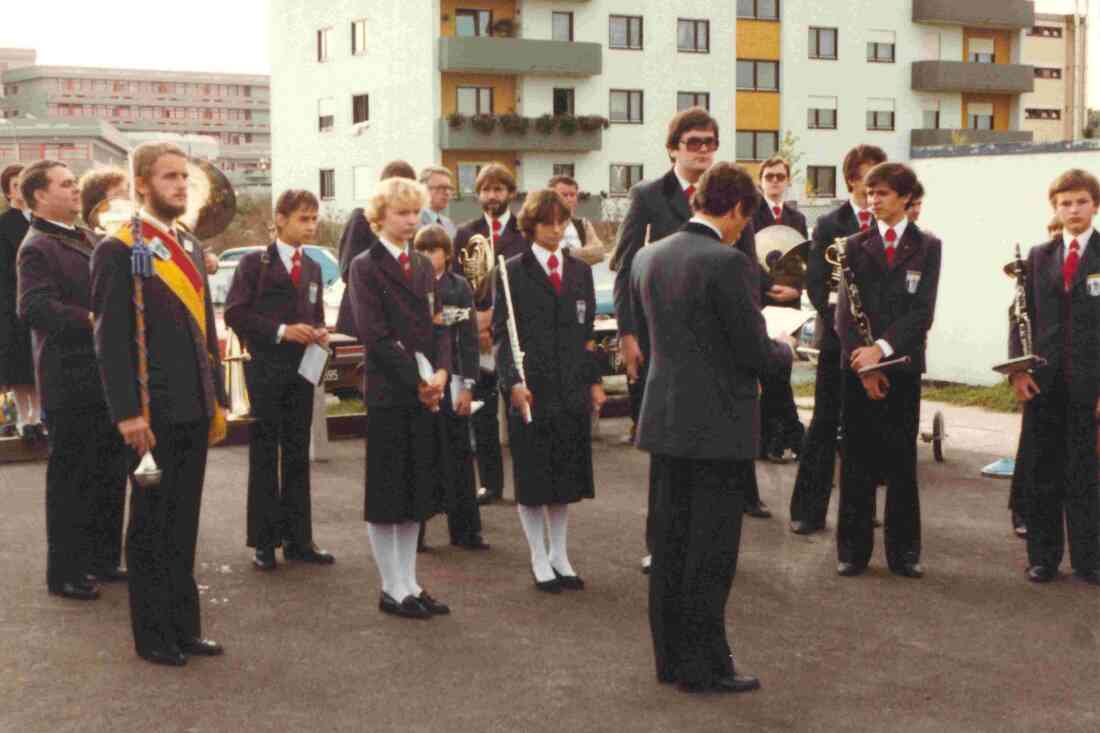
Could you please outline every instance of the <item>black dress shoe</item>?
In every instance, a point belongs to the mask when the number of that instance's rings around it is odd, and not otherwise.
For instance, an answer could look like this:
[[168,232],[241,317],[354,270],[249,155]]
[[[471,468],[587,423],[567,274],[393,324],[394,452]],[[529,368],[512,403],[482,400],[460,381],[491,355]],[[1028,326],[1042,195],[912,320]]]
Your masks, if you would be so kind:
[[274,547],[266,547],[262,548],[257,548],[254,555],[253,564],[258,570],[269,571],[276,569],[276,560]]
[[1048,566],[1042,565],[1034,565],[1028,568],[1027,573],[1028,578],[1031,582],[1038,583],[1048,583],[1055,579],[1056,575],[1056,571]]
[[713,689],[718,692],[733,693],[737,693],[758,690],[761,686],[759,679],[755,677],[733,673],[727,676],[715,680],[713,684]]
[[405,618],[422,619],[427,619],[431,617],[431,612],[421,604],[417,598],[411,595],[407,596],[399,603],[387,593],[383,592],[379,602],[379,609],[384,613]]
[[648,555],[642,559],[641,564],[641,572],[645,575],[649,575],[651,571],[651,566],[652,556]]
[[536,589],[542,592],[558,594],[562,592],[562,585],[557,577],[546,581],[539,581],[533,572],[532,576],[534,579],[534,585]]
[[795,520],[790,523],[790,531],[795,534],[802,535],[809,535],[824,529],[824,526],[805,521]]
[[552,568],[556,579],[562,588],[569,590],[584,590],[585,586],[583,579],[576,575],[564,575]]
[[491,492],[482,487],[478,490],[477,497],[477,501],[478,505],[483,506],[493,504],[502,500],[502,496],[503,495]]
[[94,600],[99,598],[99,590],[95,585],[83,582],[67,582],[48,589],[50,594],[56,595],[75,600]]
[[289,544],[284,544],[283,550],[285,559],[289,561],[295,561],[316,564],[333,564],[335,560],[334,556],[326,551],[317,547],[314,545],[304,548]]
[[853,563],[845,562],[839,562],[837,568],[837,575],[844,577],[854,577],[860,575],[866,570],[866,566],[859,566]]
[[172,648],[167,650],[155,649],[144,652],[138,652],[139,656],[150,663],[167,666],[181,667],[185,665],[187,660],[179,648]]
[[897,569],[893,569],[894,574],[904,577],[919,579],[923,577],[923,569],[920,563],[902,563]]
[[467,538],[459,540],[452,540],[451,545],[471,550],[489,550],[490,546],[479,533]]
[[1014,534],[1019,538],[1023,539],[1027,539],[1027,529],[1025,521],[1021,515],[1016,512],[1012,512],[1012,522]]
[[1091,571],[1074,571],[1074,575],[1081,580],[1092,585],[1100,585],[1100,570],[1093,570]]
[[431,615],[448,615],[451,611],[447,605],[435,599],[425,591],[423,589],[420,594],[416,599]]
[[125,568],[116,567],[112,568],[95,570],[86,575],[90,582],[122,582],[128,580],[128,572]]
[[772,515],[763,500],[755,503],[746,505],[744,509],[744,513],[749,516],[763,519],[770,518]]
[[186,640],[180,643],[179,648],[185,655],[194,656],[221,656],[224,652],[224,647],[216,641],[196,637],[196,638]]

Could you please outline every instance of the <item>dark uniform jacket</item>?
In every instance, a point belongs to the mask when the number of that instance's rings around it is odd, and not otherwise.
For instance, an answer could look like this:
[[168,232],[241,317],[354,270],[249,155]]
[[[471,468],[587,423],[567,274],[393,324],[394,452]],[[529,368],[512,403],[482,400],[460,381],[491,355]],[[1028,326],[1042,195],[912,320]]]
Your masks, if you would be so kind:
[[380,241],[352,262],[349,278],[350,305],[355,325],[355,333],[363,344],[365,352],[364,392],[368,407],[407,407],[419,405],[418,388],[420,381],[415,355],[419,351],[430,361],[433,368],[451,370],[451,349],[449,329],[435,329],[432,317],[443,309],[430,259],[419,253],[410,250],[411,278],[407,281],[399,263]]
[[[188,233],[177,230],[183,247],[191,246],[188,254],[202,281],[206,326],[205,338],[186,307],[158,276],[144,279],[145,324],[149,369],[149,386],[153,419],[178,424],[210,419],[215,415],[215,402],[226,405],[222,368],[213,309],[199,241]],[[101,375],[112,420],[116,422],[141,415],[137,377],[131,248],[112,236],[97,245],[92,256],[92,305],[96,318],[95,343]]]
[[[893,266],[888,268],[884,245],[877,225],[848,239],[847,260],[859,290],[864,311],[870,319],[872,340],[885,339],[895,351],[890,358],[909,356],[912,362],[907,366],[895,368],[919,374],[926,371],[926,338],[935,310],[941,261],[941,241],[923,232],[914,223],[909,223],[897,245]],[[866,345],[857,328],[850,312],[846,288],[841,285],[837,307],[836,323],[841,347],[841,364],[846,367],[854,350]]]
[[24,213],[10,206],[0,217],[0,385],[32,384],[35,378],[32,362],[29,329],[19,320],[17,306],[17,253],[30,225]]
[[[512,213],[509,217],[494,245],[494,264],[500,256],[504,256],[506,260],[529,249],[531,244],[523,237],[518,227],[516,214]],[[461,265],[457,254],[467,248],[471,237],[478,234],[490,239],[490,228],[485,216],[481,216],[460,226],[455,236],[454,247],[455,257],[453,266],[456,272],[461,272]]]
[[38,390],[46,410],[56,410],[106,406],[96,359],[91,318],[90,261],[95,240],[89,232],[81,229],[69,230],[36,217],[19,252],[19,315],[31,329]]
[[719,242],[716,234],[707,226],[690,222],[682,231],[640,252],[632,267],[629,292],[632,312],[636,313],[639,338],[649,343],[649,371],[637,431],[637,447],[652,453],[681,458],[743,460],[756,457],[760,431],[756,417],[759,376],[774,353],[760,310],[752,295],[756,288],[752,266],[743,253]]
[[473,291],[468,282],[460,275],[446,270],[437,281],[437,288],[442,305],[470,309],[468,319],[450,327],[442,326],[437,328],[451,329],[452,339],[452,363],[453,373],[465,378],[477,380],[479,373],[479,351],[476,313],[473,309]]
[[242,258],[236,270],[225,304],[225,323],[243,339],[253,357],[267,362],[283,364],[296,370],[306,347],[290,341],[276,342],[278,327],[283,324],[305,323],[315,327],[324,327],[323,281],[320,266],[303,252],[300,262],[301,273],[298,288],[294,285],[278,251],[277,245],[273,242],[263,252],[251,252]]
[[[510,289],[515,309],[520,345],[525,354],[526,384],[534,396],[533,415],[567,412],[585,414],[591,409],[590,386],[601,381],[600,369],[593,353],[585,347],[593,337],[595,310],[595,294],[591,267],[570,254],[560,252],[562,283],[560,295],[555,293],[548,276],[532,250],[507,260]],[[519,381],[507,326],[508,311],[501,279],[498,272],[496,302],[494,307],[493,332],[498,349],[496,360],[503,392],[508,400],[512,389]]]
[[808,237],[808,231],[806,217],[789,201],[783,203],[780,222],[776,222],[771,204],[765,198],[761,197],[761,201],[753,217],[752,223],[756,232],[777,224],[790,227],[801,233],[804,237]]
[[[859,221],[850,203],[846,202],[840,206],[817,220],[807,261],[806,288],[810,300],[819,315],[815,327],[815,338],[816,346],[823,351],[836,352],[840,347],[835,330],[835,306],[829,304],[830,285],[833,268],[825,260],[825,251],[837,238],[850,236],[860,231]],[[875,222],[872,217],[872,230]]]
[[[341,277],[346,285],[349,281],[351,263],[355,257],[373,247],[379,240],[366,218],[362,208],[355,208],[350,215],[342,233],[338,249],[339,264]],[[355,326],[351,310],[348,288],[346,286],[338,310],[337,321],[335,325],[336,332],[348,335],[355,334]]]
[[[1083,250],[1069,294],[1064,291],[1062,270],[1064,239],[1059,236],[1048,242],[1032,247],[1027,258],[1028,278],[1027,305],[1032,327],[1033,352],[1047,360],[1047,364],[1034,370],[1035,379],[1041,391],[1050,391],[1054,378],[1068,379],[1070,400],[1083,404],[1095,404],[1100,396],[1100,233],[1094,232]],[[1011,323],[1009,339],[1009,353],[1012,358],[1023,356],[1016,323]],[[1066,361],[1066,325],[1070,327],[1068,375]],[[1064,309],[1069,305],[1068,318]]]

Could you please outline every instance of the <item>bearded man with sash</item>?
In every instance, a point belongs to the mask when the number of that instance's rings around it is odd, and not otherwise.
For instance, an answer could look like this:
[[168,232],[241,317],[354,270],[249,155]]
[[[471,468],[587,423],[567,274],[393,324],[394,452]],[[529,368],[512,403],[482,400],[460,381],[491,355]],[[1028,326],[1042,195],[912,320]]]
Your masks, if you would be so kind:
[[[95,345],[111,417],[132,453],[132,466],[149,450],[162,474],[158,485],[143,487],[134,482],[126,544],[132,626],[137,654],[152,663],[182,666],[190,655],[221,655],[221,644],[202,638],[198,589],[194,577],[194,560],[208,447],[225,437],[225,398],[214,317],[203,261],[202,244],[176,220],[187,208],[187,157],[177,146],[164,143],[146,143],[134,150],[132,161],[135,201],[143,207],[137,216],[98,245],[92,257],[92,300],[95,319]],[[133,250],[138,237],[151,252],[152,276],[143,278],[144,341],[148,362],[148,421],[143,415],[139,381]]]

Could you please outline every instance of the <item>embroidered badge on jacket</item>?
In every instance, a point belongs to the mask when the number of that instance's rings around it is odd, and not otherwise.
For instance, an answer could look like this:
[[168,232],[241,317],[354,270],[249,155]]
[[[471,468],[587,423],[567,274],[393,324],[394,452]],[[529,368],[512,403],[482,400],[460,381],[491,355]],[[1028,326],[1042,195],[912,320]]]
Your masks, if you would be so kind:
[[1100,296],[1100,274],[1089,274],[1087,280],[1087,286],[1089,295],[1093,297]]
[[585,323],[587,308],[587,303],[583,300],[576,300],[576,306],[577,322],[582,325]]
[[310,283],[309,288],[309,302],[311,305],[316,304],[318,289],[317,283]]
[[912,295],[916,293],[922,276],[921,270],[908,270],[906,273],[906,285],[908,293]]

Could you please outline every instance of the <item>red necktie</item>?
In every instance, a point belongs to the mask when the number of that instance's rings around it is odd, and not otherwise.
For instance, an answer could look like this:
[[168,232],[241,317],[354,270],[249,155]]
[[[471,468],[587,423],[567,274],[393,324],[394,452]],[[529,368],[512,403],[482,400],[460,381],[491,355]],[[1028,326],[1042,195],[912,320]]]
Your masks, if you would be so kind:
[[500,220],[496,218],[492,218],[492,242],[494,246],[494,249],[502,229],[502,225]]
[[1079,244],[1076,238],[1069,243],[1069,252],[1063,264],[1063,275],[1064,287],[1067,292],[1070,290],[1079,262]]
[[690,206],[691,204],[692,198],[696,189],[693,185],[689,185],[685,190],[685,194],[687,198]]
[[402,252],[399,257],[398,260],[402,268],[404,276],[407,281],[411,280],[411,268],[409,255],[406,252]]
[[860,224],[860,230],[865,231],[869,228],[871,216],[871,213],[868,211],[858,211],[858,216]]
[[781,219],[782,211],[781,207],[773,207],[772,211],[774,216],[775,221],[778,223]]
[[556,254],[551,254],[547,261],[548,269],[550,270],[549,279],[554,289],[556,294],[560,295],[561,289],[561,277],[558,271],[559,261]]
[[300,264],[301,256],[300,249],[295,249],[291,259],[292,266],[290,273],[291,280],[295,287],[298,286],[300,279]]
[[892,267],[894,260],[896,248],[895,243],[897,239],[897,235],[894,229],[890,227],[885,234],[885,240],[887,244],[885,250],[888,267]]

